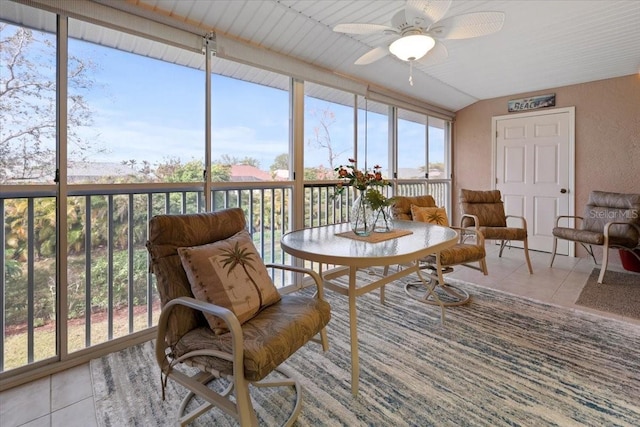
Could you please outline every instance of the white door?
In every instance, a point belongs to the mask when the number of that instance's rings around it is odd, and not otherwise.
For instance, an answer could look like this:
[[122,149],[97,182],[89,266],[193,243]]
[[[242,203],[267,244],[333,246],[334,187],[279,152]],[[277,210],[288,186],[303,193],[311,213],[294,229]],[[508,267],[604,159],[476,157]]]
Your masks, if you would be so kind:
[[[574,125],[575,109],[572,107],[568,108],[493,117],[496,180],[495,188],[501,191],[507,215],[523,216],[527,219],[529,247],[532,250],[551,252],[553,239],[552,232],[557,215],[574,215]],[[567,240],[558,240],[558,253],[573,256],[573,246]]]

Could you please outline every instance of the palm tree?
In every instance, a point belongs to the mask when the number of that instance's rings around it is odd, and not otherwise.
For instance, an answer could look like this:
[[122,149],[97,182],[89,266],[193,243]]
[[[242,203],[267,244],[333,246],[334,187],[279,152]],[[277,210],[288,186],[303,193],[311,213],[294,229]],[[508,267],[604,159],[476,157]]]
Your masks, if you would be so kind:
[[234,248],[223,251],[223,257],[221,261],[224,268],[228,267],[227,274],[231,273],[239,264],[242,267],[246,275],[258,293],[259,303],[259,307],[263,306],[261,290],[249,273],[248,268],[250,268],[255,271],[253,264],[254,254],[246,248],[242,248],[239,246],[239,242],[236,242]]
[[438,225],[444,225],[445,223],[445,217],[439,212],[434,210],[428,214],[428,221],[432,223],[434,223]]

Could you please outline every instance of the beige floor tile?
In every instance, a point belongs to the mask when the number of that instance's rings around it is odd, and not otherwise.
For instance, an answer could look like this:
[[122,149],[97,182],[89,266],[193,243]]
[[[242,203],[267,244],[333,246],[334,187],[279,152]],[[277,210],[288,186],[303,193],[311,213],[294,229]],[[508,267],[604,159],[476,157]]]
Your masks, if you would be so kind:
[[95,408],[93,397],[89,397],[75,403],[52,413],[51,416],[51,427],[97,427]]
[[583,289],[587,279],[577,280],[569,280],[565,281],[552,298],[553,301],[561,301],[569,307],[575,306],[575,303],[579,297]]
[[549,291],[545,289],[537,289],[533,288],[519,294],[519,295],[523,297],[543,303],[552,303],[552,295],[556,293],[555,291]]
[[2,427],[12,427],[19,426],[28,422],[42,417],[50,413],[50,377],[47,377],[4,391],[0,395],[0,418]]
[[51,427],[51,414],[48,414],[44,416],[31,421],[21,425],[20,427]]
[[[556,255],[553,265],[553,269],[564,269],[571,270],[575,269],[580,262],[580,258],[571,257],[560,255]],[[545,264],[548,268],[552,257],[549,255]]]
[[51,376],[51,410],[56,411],[93,395],[90,375],[89,364],[86,363]]

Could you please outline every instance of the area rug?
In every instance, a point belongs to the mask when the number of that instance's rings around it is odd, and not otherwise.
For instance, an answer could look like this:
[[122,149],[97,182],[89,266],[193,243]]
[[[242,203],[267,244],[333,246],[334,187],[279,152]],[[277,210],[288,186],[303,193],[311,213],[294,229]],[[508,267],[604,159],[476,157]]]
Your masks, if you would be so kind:
[[[632,324],[544,304],[464,283],[458,284],[473,295],[468,305],[447,309],[445,323],[441,323],[439,309],[408,298],[399,282],[387,286],[386,301],[382,306],[377,291],[357,299],[360,355],[360,392],[356,398],[351,393],[348,313],[346,297],[327,291],[333,317],[328,327],[330,350],[324,354],[318,345],[311,343],[301,349],[285,363],[304,385],[303,407],[296,426],[640,426],[640,327]],[[91,371],[97,419],[100,426],[175,426],[176,410],[185,390],[170,380],[166,402],[161,400],[160,376],[153,354],[153,341],[91,361]],[[261,426],[280,425],[289,396],[285,393],[266,396],[254,388],[256,407]],[[204,426],[234,425],[233,420],[214,410],[200,417],[193,425]]]
[[597,279],[600,272],[600,268],[594,268],[588,279],[586,284],[576,302],[576,304],[606,312],[613,313],[632,318],[640,319],[640,273],[625,273],[613,271],[606,271],[603,284],[598,284]]

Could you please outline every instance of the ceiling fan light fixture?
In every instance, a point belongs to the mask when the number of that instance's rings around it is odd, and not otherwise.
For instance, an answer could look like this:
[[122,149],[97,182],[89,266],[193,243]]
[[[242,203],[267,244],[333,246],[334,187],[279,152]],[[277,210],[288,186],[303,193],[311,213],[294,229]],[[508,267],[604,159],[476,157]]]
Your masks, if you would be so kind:
[[404,61],[411,61],[420,59],[430,51],[435,45],[435,40],[429,36],[421,34],[415,34],[409,35],[400,38],[391,43],[388,50],[395,56]]

